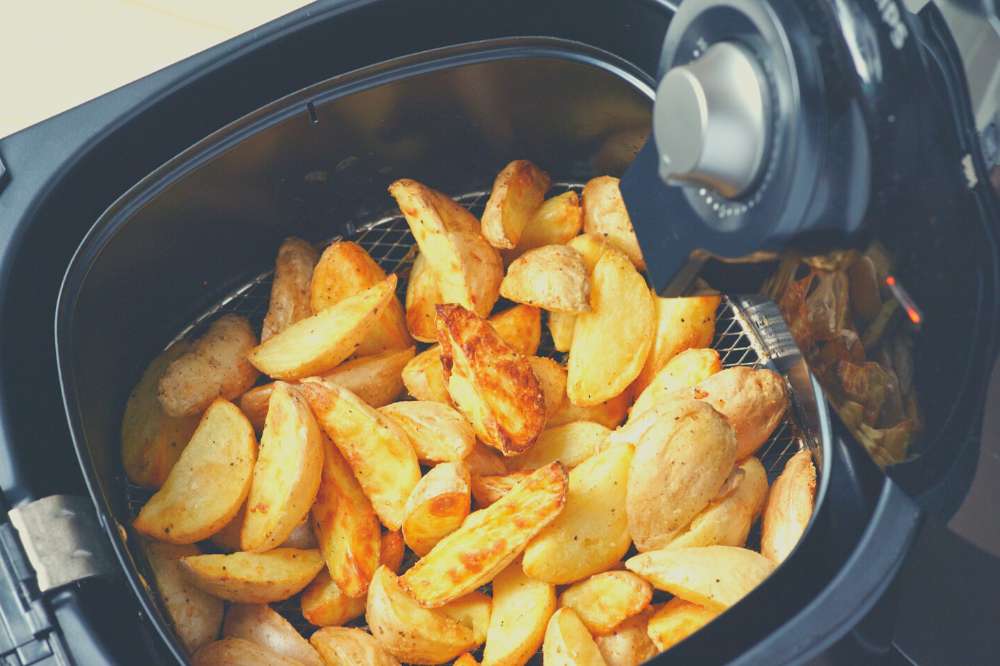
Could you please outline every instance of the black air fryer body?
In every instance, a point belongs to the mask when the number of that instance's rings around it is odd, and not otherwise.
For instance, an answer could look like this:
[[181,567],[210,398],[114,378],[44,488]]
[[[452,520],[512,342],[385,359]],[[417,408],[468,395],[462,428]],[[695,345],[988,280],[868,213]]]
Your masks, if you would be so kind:
[[[95,221],[129,188],[196,142],[268,103],[334,76],[389,59],[480,40],[542,36],[581,43],[578,52],[607,51],[645,87],[654,86],[665,32],[675,12],[671,2],[642,0],[603,3],[447,1],[415,2],[385,0],[378,2],[319,2],[0,142],[0,306],[0,487],[4,512],[51,495],[90,496],[95,500],[68,504],[81,520],[94,519],[91,562],[98,575],[52,588],[33,572],[17,529],[0,520],[0,654],[11,663],[92,664],[173,663],[177,652],[153,629],[156,611],[139,602],[142,584],[126,578],[105,534],[118,534],[99,469],[120,467],[117,441],[89,447],[66,422],[52,325],[61,281],[78,245]],[[927,73],[936,80],[934,109],[913,136],[923,144],[931,143],[940,161],[872,192],[872,200],[906,202],[899,192],[915,193],[906,208],[881,207],[880,235],[889,246],[906,248],[914,254],[905,279],[927,314],[921,393],[934,406],[934,433],[919,458],[884,475],[839,425],[827,469],[827,495],[806,540],[767,583],[715,623],[660,658],[661,663],[901,663],[903,653],[918,663],[986,663],[1000,651],[1000,639],[985,629],[1000,607],[1000,543],[989,553],[942,527],[964,502],[973,479],[1000,450],[998,442],[979,444],[988,380],[994,362],[998,296],[997,211],[963,97],[963,74],[946,28],[932,6],[908,23],[927,46]],[[202,307],[230,285],[180,279],[172,301]],[[156,241],[138,230],[136,255],[121,258],[123,282],[155,262]],[[153,349],[111,348],[102,352],[128,366],[113,370],[136,378]],[[307,91],[292,99],[304,124],[324,119]],[[294,161],[281,141],[262,141],[256,159]],[[108,312],[151,298],[139,280],[128,299],[108,303]],[[287,182],[269,183],[293,201],[309,199]],[[514,38],[498,47],[531,51],[539,42]],[[450,51],[455,58],[476,59],[475,46]],[[220,135],[232,140],[247,139],[236,127]],[[257,251],[263,269],[274,249]],[[100,338],[100,323],[88,327],[88,338]],[[134,338],[148,337],[145,325],[139,321]],[[119,410],[125,395],[108,396]],[[84,474],[74,452],[74,436],[80,451]],[[745,290],[734,272],[732,288]]]

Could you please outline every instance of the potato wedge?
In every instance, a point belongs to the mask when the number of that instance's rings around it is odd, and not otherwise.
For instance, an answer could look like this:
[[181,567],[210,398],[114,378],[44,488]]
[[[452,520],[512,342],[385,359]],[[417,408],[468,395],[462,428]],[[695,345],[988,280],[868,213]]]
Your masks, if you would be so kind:
[[[212,535],[208,540],[224,552],[235,552],[241,550],[241,534],[246,512],[246,504],[244,504],[234,518],[221,530]],[[318,548],[318,543],[308,516],[298,524],[279,547],[305,549]]]
[[516,486],[530,475],[532,470],[527,470],[500,475],[476,476],[471,477],[471,493],[476,502],[476,506],[481,509],[491,505],[513,490]]
[[470,506],[470,481],[468,472],[462,463],[449,462],[436,465],[417,483],[406,503],[402,532],[406,544],[419,556],[425,555],[443,538],[458,528],[469,514]]
[[279,548],[263,553],[245,553],[194,555],[181,558],[180,563],[182,569],[194,585],[216,597],[237,603],[269,603],[284,600],[298,593],[317,575],[324,565],[322,556],[318,550],[304,550]]
[[531,222],[543,204],[545,192],[549,189],[551,183],[549,175],[527,160],[515,160],[506,165],[497,176],[482,216],[482,233],[489,243],[496,248],[511,249],[517,246],[524,230]]
[[368,594],[366,609],[366,619],[373,635],[388,652],[401,661],[416,664],[438,664],[448,661],[473,648],[477,644],[475,631],[438,609],[425,608],[415,601],[400,585],[399,579],[384,566],[377,570]]
[[640,415],[658,402],[670,398],[675,391],[693,386],[722,370],[721,361],[717,351],[710,348],[692,348],[681,352],[669,360],[637,397],[631,408],[630,417]]
[[606,251],[615,247],[603,235],[591,233],[585,233],[570,240],[567,245],[577,251],[581,256],[588,273],[592,274],[597,263]]
[[656,314],[656,326],[654,340],[642,370],[633,385],[633,393],[638,396],[653,380],[661,369],[678,354],[688,349],[705,348],[711,344],[715,332],[716,314],[722,297],[718,295],[709,295],[669,298],[659,298],[653,292]]
[[816,485],[816,472],[809,450],[804,448],[789,459],[782,472],[773,484],[764,513],[761,538],[761,553],[776,564],[782,562],[794,549],[805,530],[812,515]]
[[559,410],[548,419],[546,425],[550,428],[578,421],[589,421],[598,423],[610,429],[616,428],[625,420],[630,402],[630,398],[627,392],[596,405],[588,406],[581,406],[575,405],[566,397]]
[[574,249],[564,245],[547,245],[527,252],[511,263],[500,287],[501,296],[515,302],[531,305],[550,311],[575,314],[589,311],[590,284],[588,274],[580,254]]
[[583,223],[584,232],[604,237],[608,243],[626,254],[638,270],[645,270],[645,262],[629,216],[619,189],[619,179],[611,176],[602,176],[589,180],[582,191]]
[[535,654],[542,644],[548,622],[556,608],[555,586],[525,576],[519,562],[515,561],[497,575],[493,582],[493,605],[482,662],[483,666],[522,666]]
[[538,308],[528,305],[520,304],[495,314],[489,318],[489,322],[501,339],[517,352],[526,355],[532,355],[536,354],[541,338],[541,312]]
[[548,315],[548,327],[556,351],[563,352],[568,352],[571,348],[576,318],[574,314],[558,312],[550,312]]
[[558,517],[529,543],[524,553],[523,568],[528,576],[554,584],[571,583],[611,568],[628,550],[630,543],[625,505],[629,469],[633,454],[632,446],[624,445],[609,449],[587,459],[569,473],[569,484],[565,507]]
[[441,362],[441,349],[440,345],[434,345],[416,356],[406,364],[402,372],[402,380],[409,394],[418,400],[437,402],[450,405],[451,401]]
[[692,520],[691,524],[670,541],[667,547],[690,547],[716,545],[735,546],[744,546],[754,519],[762,510],[768,491],[766,472],[757,458],[749,457],[734,470],[737,477],[734,489],[723,497],[716,499]]
[[306,401],[288,384],[277,382],[270,399],[269,409],[246,505],[247,509],[241,533],[241,549],[250,552],[263,552],[283,543],[308,514],[319,488],[324,453],[323,436]]
[[626,510],[629,532],[639,552],[665,547],[716,497],[733,468],[736,458],[736,442],[733,430],[725,418],[705,403],[684,399],[661,404],[645,413],[649,426],[638,438],[628,478]]
[[471,452],[464,460],[465,465],[472,477],[482,476],[503,475],[508,471],[503,458],[493,449],[478,442],[477,441]]
[[399,666],[399,662],[386,651],[372,635],[362,629],[341,627],[328,627],[315,632],[310,638],[310,642],[323,658],[324,663],[334,665],[383,666]]
[[[589,279],[597,262],[609,246],[602,237],[592,234],[585,234],[574,237],[565,244],[579,253],[583,261]],[[567,352],[571,349],[576,320],[576,314],[561,312],[550,312],[548,319],[549,330],[556,350],[562,352]]]
[[401,531],[387,531],[382,534],[381,542],[380,563],[388,568],[397,574],[405,554],[405,543]]
[[[577,405],[592,406],[610,399],[624,392],[641,371],[650,348],[655,324],[653,299],[644,279],[621,253],[609,249],[601,257],[594,269],[591,284],[591,312],[578,314],[569,355],[567,393],[571,402]],[[608,340],[616,340],[615,344],[609,345]]]
[[553,359],[545,357],[532,356],[528,358],[533,373],[538,381],[539,385],[542,390],[545,406],[546,419],[552,416],[560,410],[566,394],[567,372],[566,368]]
[[722,611],[734,604],[751,591],[773,571],[775,564],[760,554],[744,548],[725,546],[707,546],[692,548],[673,548],[648,552],[632,557],[625,562],[626,567],[651,583],[654,587],[711,610]]
[[178,545],[150,542],[145,542],[144,547],[153,575],[157,590],[178,637],[186,650],[191,653],[216,639],[223,622],[224,602],[193,586],[181,572],[179,561],[181,557],[201,554],[194,544]]
[[251,424],[234,404],[218,398],[206,411],[188,444],[162,486],[143,507],[133,524],[136,530],[160,541],[185,544],[203,540],[220,530],[236,515],[248,494],[257,453],[257,442]]
[[482,592],[474,591],[447,604],[440,607],[440,611],[472,630],[477,647],[485,642],[492,613],[492,599]]
[[593,637],[608,666],[639,666],[656,655],[659,651],[647,634],[647,625],[655,609],[650,608],[624,621],[606,635]]
[[306,666],[324,666],[324,663],[316,651],[285,618],[266,605],[260,604],[247,605],[236,604],[229,607],[223,627],[223,638],[239,638],[255,643],[277,655],[293,659]]
[[312,311],[310,304],[310,285],[314,268],[320,255],[310,243],[298,238],[286,238],[278,249],[270,296],[269,308],[263,322],[261,333],[261,342],[265,341],[294,323],[311,315]]
[[401,527],[406,500],[421,476],[416,456],[406,434],[390,419],[367,405],[353,393],[337,384],[310,379],[302,383],[299,389],[305,396],[313,410],[318,422],[346,459],[383,524],[391,531]]
[[278,655],[252,642],[238,638],[226,638],[206,645],[197,651],[192,658],[192,666],[302,666],[299,661]]
[[669,601],[650,618],[647,628],[648,635],[659,651],[666,651],[706,625],[719,615],[719,611],[711,610],[679,598],[674,598]]
[[391,184],[388,190],[399,206],[420,249],[438,280],[438,286],[443,302],[459,304],[482,317],[488,316],[499,295],[499,286],[503,276],[503,265],[498,253],[481,234],[479,222],[469,211],[445,195],[415,181],[403,178]]
[[545,634],[543,646],[543,661],[546,666],[607,666],[592,636],[573,609],[564,607],[555,612],[550,619]]
[[450,396],[458,408],[469,421],[482,441],[509,456],[522,452],[531,446],[543,429],[546,415],[544,396],[539,382],[533,371],[531,362],[504,342],[488,322],[458,305],[447,304],[438,306],[438,334],[441,342],[442,362]]
[[529,250],[547,245],[558,244],[565,244],[581,232],[583,221],[582,210],[578,194],[571,190],[545,200],[522,231],[521,237],[514,249],[502,253],[507,264]]
[[469,653],[463,653],[454,661],[452,666],[480,666],[480,662],[476,661],[475,657]]
[[461,414],[448,405],[437,402],[414,400],[393,403],[380,408],[379,411],[394,421],[407,435],[419,460],[424,463],[455,462],[461,461],[470,454],[475,444],[475,434],[471,426]]
[[566,469],[571,470],[593,455],[601,451],[604,447],[611,430],[597,423],[585,421],[576,421],[544,430],[535,444],[528,452],[507,459],[507,467],[513,471],[533,470],[555,461],[560,462]]
[[318,542],[308,516],[296,526],[285,541],[281,543],[279,547],[295,548],[300,549],[309,549],[318,548]]
[[385,280],[291,326],[252,350],[249,355],[250,363],[266,374],[277,379],[297,379],[330,371],[358,350],[361,344],[373,329],[381,314],[395,297],[396,275],[391,275]]
[[413,263],[408,280],[405,301],[405,307],[407,327],[412,337],[423,342],[436,342],[436,314],[435,307],[443,302],[440,292],[437,286],[437,277],[430,269],[423,254],[418,254]]
[[129,395],[121,425],[122,459],[124,470],[130,481],[138,485],[156,489],[162,485],[190,439],[198,423],[198,416],[172,417],[166,414],[157,398],[159,381],[172,362],[190,350],[191,344],[182,340],[163,352],[149,364],[138,383]]
[[628,571],[608,571],[590,577],[571,586],[562,593],[559,600],[560,606],[572,608],[576,612],[587,628],[594,636],[608,634],[623,621],[643,611],[650,603],[652,596],[652,588],[645,580]]
[[558,516],[566,500],[568,482],[566,473],[557,462],[536,471],[505,496],[489,507],[471,514],[459,529],[443,539],[400,578],[400,585],[422,605],[431,608],[441,606],[470,592],[489,581],[519,555],[530,540]]
[[252,387],[258,376],[258,372],[247,360],[247,355],[258,341],[246,318],[231,314],[225,315],[214,321],[202,337],[194,341],[189,350],[171,362],[159,381],[157,389],[159,402],[166,414],[173,417],[197,415],[207,408],[216,398],[235,399]]

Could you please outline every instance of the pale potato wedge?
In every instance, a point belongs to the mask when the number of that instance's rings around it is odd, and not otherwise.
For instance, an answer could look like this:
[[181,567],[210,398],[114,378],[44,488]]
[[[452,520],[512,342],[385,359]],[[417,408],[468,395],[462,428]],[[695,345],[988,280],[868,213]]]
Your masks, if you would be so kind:
[[703,402],[683,399],[661,404],[646,412],[645,420],[649,427],[637,438],[635,452],[628,478],[626,510],[629,532],[639,552],[663,548],[698,515],[718,494],[733,468],[736,458],[736,441],[732,428],[723,416]]
[[517,246],[524,230],[532,221],[543,204],[545,192],[549,189],[551,183],[549,175],[528,160],[515,160],[506,165],[497,176],[482,216],[482,234],[493,247],[505,249],[511,249]]
[[412,337],[423,342],[436,342],[436,314],[435,307],[443,302],[437,286],[437,277],[430,269],[423,254],[418,254],[413,263],[408,280],[405,301],[406,320],[408,329]]
[[610,429],[616,428],[625,420],[630,402],[630,396],[626,392],[593,406],[579,406],[572,403],[568,398],[564,398],[563,402],[558,411],[547,420],[547,427],[554,427],[577,421],[589,421],[598,423]]
[[516,351],[525,355],[532,355],[536,354],[541,338],[541,312],[539,308],[528,305],[520,304],[495,314],[488,319],[490,323],[500,338]]
[[399,666],[399,662],[385,650],[379,642],[370,634],[362,629],[341,627],[328,627],[315,632],[310,638],[310,642],[323,658],[325,664],[336,666],[346,665],[369,666]]
[[645,262],[629,216],[619,189],[619,179],[611,176],[602,176],[589,180],[582,191],[583,219],[584,233],[602,236],[609,243],[619,250],[625,253],[638,270],[645,270]]
[[758,553],[744,548],[725,546],[708,546],[691,548],[672,548],[644,553],[626,560],[626,567],[651,583],[654,587],[711,610],[721,611],[733,605],[769,576],[775,567],[774,563]]
[[278,655],[255,643],[239,638],[226,638],[206,645],[197,651],[192,658],[192,666],[302,666],[300,661]]
[[393,403],[380,408],[380,412],[396,422],[407,435],[419,460],[424,463],[455,462],[461,461],[471,453],[475,443],[475,432],[466,419],[458,412],[448,405],[432,401],[413,400]]
[[286,238],[279,248],[275,264],[268,310],[263,322],[261,333],[261,342],[265,341],[294,323],[311,315],[312,311],[310,304],[310,287],[313,271],[318,259],[318,253],[312,245],[300,238]]
[[576,421],[544,430],[535,444],[529,451],[521,455],[507,458],[507,467],[513,471],[533,470],[555,461],[561,462],[566,469],[571,470],[593,455],[601,451],[607,443],[607,439],[611,431],[603,425],[587,421]]
[[295,660],[305,666],[324,666],[324,663],[316,651],[283,616],[264,604],[234,604],[227,609],[223,631],[223,638],[239,638],[255,643],[277,655]]
[[656,655],[659,651],[647,634],[647,625],[654,611],[651,606],[641,613],[626,620],[613,629],[610,633],[602,636],[595,636],[594,640],[606,662],[607,666],[639,666]]
[[755,518],[761,512],[768,493],[766,472],[757,458],[751,456],[737,466],[735,486],[732,491],[715,500],[692,520],[691,524],[670,541],[667,547],[690,547],[716,545],[735,546],[744,546]]
[[468,653],[463,653],[454,661],[452,666],[480,666],[480,662],[476,661],[472,654]]
[[229,523],[239,510],[248,494],[257,453],[257,442],[252,427],[240,410],[228,401],[217,399],[206,411],[188,444],[162,486],[143,507],[133,524],[136,530],[161,541],[184,544],[206,539]]
[[272,549],[283,543],[308,514],[318,491],[324,453],[323,436],[306,401],[288,384],[277,382],[270,399],[268,413],[246,505],[246,512],[241,534],[241,549],[250,552],[260,552]]
[[447,304],[438,306],[438,334],[441,342],[442,362],[450,396],[460,411],[470,422],[480,440],[507,455],[523,452],[532,445],[543,429],[546,416],[544,394],[529,360],[506,344],[487,321],[458,305]]
[[324,565],[322,556],[318,550],[304,550],[279,548],[263,553],[244,553],[197,555],[180,558],[180,566],[194,585],[218,598],[237,603],[255,604],[282,601],[298,593],[317,575]]
[[[577,251],[583,261],[588,279],[592,276],[593,270],[597,262],[609,246],[602,237],[592,234],[584,234],[573,238],[567,242],[567,246]],[[576,320],[576,315],[564,312],[550,312],[548,318],[549,329],[556,351],[567,352],[571,349]]]
[[492,599],[482,592],[474,591],[447,604],[440,607],[440,611],[472,630],[477,647],[485,642],[492,613]]
[[233,400],[252,387],[258,376],[258,371],[247,361],[247,355],[258,342],[246,318],[229,313],[214,321],[203,336],[194,341],[190,349],[171,362],[160,379],[157,388],[159,401],[167,415],[174,417],[197,415],[207,408],[217,397]]
[[503,265],[499,254],[480,233],[480,224],[470,212],[447,196],[413,180],[403,179],[390,184],[389,191],[399,206],[420,249],[438,280],[438,286],[443,302],[459,304],[482,317],[488,316],[499,295],[499,286],[503,276]]
[[436,465],[418,482],[408,498],[404,512],[405,516],[402,525],[402,533],[406,544],[419,556],[425,555],[443,538],[458,528],[469,513],[471,501],[469,473],[462,463],[449,462]]
[[573,609],[564,607],[555,612],[550,619],[545,634],[543,646],[543,659],[545,666],[607,666],[593,638],[583,623]]
[[336,384],[311,379],[302,383],[299,388],[308,401],[320,425],[346,459],[382,523],[391,531],[401,527],[406,500],[421,476],[416,456],[407,436],[393,421],[366,404],[352,392]]
[[381,542],[380,563],[388,568],[397,574],[405,554],[405,543],[401,531],[387,531],[382,534]]
[[572,238],[566,245],[576,250],[581,256],[589,276],[592,272],[603,254],[609,250],[614,248],[603,235],[587,233]]
[[506,263],[509,263],[528,250],[552,244],[565,244],[581,232],[583,221],[582,210],[577,193],[571,190],[545,200],[522,231],[521,237],[514,249],[502,253]]
[[525,470],[501,475],[479,476],[471,476],[471,493],[476,502],[476,506],[481,509],[491,505],[513,490],[517,485],[529,476],[533,470],[529,471]]
[[706,625],[719,615],[719,611],[711,610],[679,598],[674,598],[669,601],[650,618],[647,628],[647,633],[659,651],[666,651]]
[[493,605],[482,662],[483,666],[523,666],[541,647],[549,620],[556,608],[555,586],[526,577],[519,562],[515,561],[497,575],[493,582]]
[[366,609],[366,620],[373,635],[388,652],[401,661],[416,664],[440,664],[455,658],[462,653],[474,648],[477,644],[474,630],[440,610],[424,608],[403,589],[395,575],[384,566],[377,570],[368,594]]
[[409,394],[417,400],[437,402],[450,405],[451,401],[444,372],[441,363],[441,349],[440,345],[434,345],[416,356],[406,364],[402,372],[402,380]]
[[381,314],[395,297],[396,275],[392,276],[316,314],[295,323],[252,350],[249,355],[250,363],[266,374],[277,379],[298,379],[330,371],[357,351],[362,343],[374,328]]
[[179,639],[189,654],[217,639],[223,619],[224,605],[222,601],[202,591],[190,583],[180,569],[179,558],[201,553],[194,544],[179,545],[151,542],[146,542],[143,546],[153,574],[156,588]]
[[646,387],[639,393],[630,411],[630,418],[640,415],[658,402],[669,399],[680,389],[691,387],[721,371],[721,361],[717,351],[710,348],[692,348],[681,352],[669,360]]
[[633,393],[638,396],[653,380],[661,369],[678,354],[688,349],[705,348],[711,344],[715,332],[716,314],[722,297],[718,295],[710,295],[669,298],[659,298],[653,292],[656,314],[656,326],[654,340],[642,370],[633,385]]
[[140,380],[130,394],[125,409],[121,425],[122,459],[124,470],[130,481],[138,485],[156,489],[162,485],[190,439],[198,423],[198,416],[171,417],[165,413],[158,399],[158,384],[170,364],[191,349],[190,343],[182,341],[172,346],[154,359],[145,370]]
[[624,392],[641,371],[652,342],[655,320],[653,299],[644,279],[621,253],[609,249],[601,257],[594,269],[591,282],[591,312],[578,314],[569,355],[567,393],[571,402],[577,405],[592,406],[610,399]]
[[628,550],[630,543],[625,505],[629,469],[633,454],[632,446],[621,445],[590,457],[570,472],[565,507],[552,523],[530,542],[524,552],[523,567],[526,574],[534,578],[555,584],[571,583],[610,569]]
[[623,621],[643,611],[650,603],[652,596],[652,587],[644,580],[630,571],[608,571],[590,577],[571,586],[562,593],[559,600],[560,606],[572,608],[578,615],[590,632],[595,636],[608,634]]
[[567,372],[566,368],[551,358],[534,356],[527,357],[532,371],[539,383],[544,399],[546,419],[554,415],[560,410],[566,394]]
[[531,305],[550,311],[575,314],[589,311],[590,284],[588,274],[580,254],[572,248],[564,245],[547,245],[527,252],[511,263],[500,287],[501,296],[515,302]]
[[505,463],[505,459],[501,456],[493,449],[477,441],[471,452],[464,460],[465,465],[472,477],[483,476],[504,475],[508,471]]
[[[241,534],[246,512],[246,504],[244,504],[236,515],[224,528],[212,535],[209,539],[212,543],[224,552],[235,552],[241,550]],[[318,544],[310,521],[307,516],[299,525],[294,528],[285,541],[281,543],[280,547],[304,549],[318,548]]]
[[558,516],[566,500],[568,482],[566,473],[557,462],[536,471],[505,496],[489,507],[471,514],[460,528],[443,539],[400,578],[400,585],[422,605],[431,608],[441,606],[470,592],[489,581],[519,555],[530,540]]
[[812,515],[816,485],[816,472],[809,450],[804,448],[789,459],[780,475],[773,484],[764,512],[761,539],[761,553],[775,563],[780,563],[793,551],[805,530]]
[[560,352],[568,352],[571,348],[576,318],[574,314],[558,312],[550,312],[548,315],[548,328],[553,341],[554,348]]

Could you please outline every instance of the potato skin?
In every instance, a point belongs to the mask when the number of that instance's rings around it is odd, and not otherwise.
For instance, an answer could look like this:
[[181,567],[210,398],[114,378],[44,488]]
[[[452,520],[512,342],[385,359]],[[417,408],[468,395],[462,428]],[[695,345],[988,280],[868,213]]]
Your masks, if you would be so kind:
[[647,631],[649,636],[659,651],[666,651],[706,625],[719,615],[719,611],[705,608],[679,598],[674,598],[669,601],[649,619]]
[[460,413],[448,405],[433,401],[411,400],[393,403],[382,407],[378,411],[395,421],[407,434],[419,460],[426,463],[453,462],[461,461],[470,454],[475,444],[475,434],[472,427]]
[[487,241],[496,248],[509,249],[516,247],[525,229],[542,206],[545,192],[549,189],[551,181],[548,175],[528,160],[515,160],[506,165],[497,176],[482,216],[482,232]]
[[605,635],[609,633],[623,621],[643,611],[650,603],[652,596],[652,588],[647,582],[629,571],[610,571],[597,574],[566,589],[560,597],[560,606],[573,608],[593,635]]
[[399,666],[399,662],[385,651],[383,647],[368,633],[358,628],[328,627],[315,632],[310,638],[310,643],[323,657],[325,664],[357,664],[361,666]]
[[300,661],[278,655],[252,642],[238,638],[226,638],[205,645],[192,656],[192,666],[302,666]]
[[420,556],[427,554],[436,543],[459,527],[469,513],[471,503],[469,473],[461,463],[439,463],[422,477],[411,493],[406,504],[402,531],[406,544]]
[[816,486],[816,472],[809,449],[803,449],[790,458],[780,476],[775,480],[764,511],[761,539],[761,554],[776,563],[782,562],[794,549],[805,530],[812,515]]
[[645,270],[645,264],[639,244],[619,189],[619,179],[609,176],[601,176],[590,180],[585,186],[582,195],[584,222],[584,232],[604,237],[608,243],[626,254],[632,263],[640,270]]
[[325,666],[320,656],[287,620],[267,605],[259,604],[233,604],[227,611],[223,631],[223,638],[239,638],[255,643],[277,655],[295,660],[305,666]]
[[408,329],[412,337],[423,342],[436,342],[436,315],[435,306],[443,302],[437,286],[437,278],[430,269],[423,254],[418,254],[412,265],[407,286],[405,301],[406,319]]
[[655,656],[659,651],[647,635],[647,626],[650,618],[654,612],[654,608],[647,608],[645,611],[626,620],[617,626],[608,634],[593,638],[608,666],[638,666]]
[[583,221],[583,216],[578,194],[571,190],[545,200],[525,227],[515,249],[502,252],[506,263],[509,263],[525,252],[534,248],[552,244],[565,244],[581,232]]
[[528,251],[510,264],[505,277],[500,286],[500,295],[509,300],[542,308],[551,312],[576,313],[589,311],[590,284],[588,274],[579,252],[564,245],[548,245]]
[[187,580],[180,569],[179,561],[181,557],[201,554],[196,545],[175,545],[149,541],[143,544],[154,578],[156,589],[178,636],[187,651],[191,653],[216,639],[223,621],[224,604],[221,600],[202,591]]
[[276,260],[268,310],[263,322],[261,334],[261,342],[265,340],[296,322],[312,314],[310,303],[310,285],[314,268],[319,256],[316,250],[307,242],[298,238],[287,238],[279,248]]

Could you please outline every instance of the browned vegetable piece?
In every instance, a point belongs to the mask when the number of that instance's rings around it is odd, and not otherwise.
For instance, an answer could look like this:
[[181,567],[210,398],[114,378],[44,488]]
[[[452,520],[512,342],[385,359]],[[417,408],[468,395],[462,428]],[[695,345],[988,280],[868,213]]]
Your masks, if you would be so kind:
[[816,472],[808,449],[803,449],[790,458],[780,476],[775,481],[771,490],[764,513],[761,537],[761,553],[776,563],[782,562],[794,549],[805,530],[812,515],[816,481]]
[[560,410],[566,395],[567,375],[567,369],[553,359],[545,357],[532,356],[528,358],[533,373],[538,381],[544,398],[546,419],[551,418]]
[[643,611],[650,603],[652,596],[652,588],[645,580],[628,571],[610,571],[597,574],[566,589],[560,597],[560,606],[573,608],[591,633],[596,636],[608,634],[623,621]]
[[545,192],[549,189],[550,183],[549,175],[527,160],[516,160],[509,163],[497,176],[494,182],[491,194],[482,216],[482,234],[494,247],[511,249],[517,246],[524,230],[532,220],[542,205]]
[[470,481],[468,472],[462,463],[449,462],[436,465],[421,479],[413,490],[406,505],[402,531],[406,544],[418,555],[425,555],[443,538],[459,527],[470,512]]
[[476,502],[476,507],[483,508],[489,506],[503,497],[521,482],[530,475],[531,471],[520,471],[507,474],[478,476],[471,477],[471,493]]
[[647,629],[648,634],[659,651],[666,651],[706,625],[719,615],[719,611],[711,610],[679,598],[674,598],[669,601],[650,618]]
[[444,302],[438,289],[436,275],[431,271],[423,254],[418,254],[412,266],[407,286],[405,305],[407,326],[411,335],[416,339],[425,342],[436,342],[436,305]]
[[465,465],[473,477],[482,476],[493,476],[506,474],[508,470],[505,464],[505,459],[498,454],[495,450],[477,441],[471,452],[464,460]]
[[433,401],[410,400],[390,404],[380,408],[380,412],[394,420],[406,433],[420,461],[425,463],[456,462],[463,460],[470,454],[475,444],[475,434],[472,427],[464,417],[451,406]]
[[310,284],[314,267],[318,259],[318,253],[310,244],[300,238],[288,238],[279,247],[272,284],[269,307],[262,326],[261,341],[265,341],[290,325],[312,314],[310,303]]

